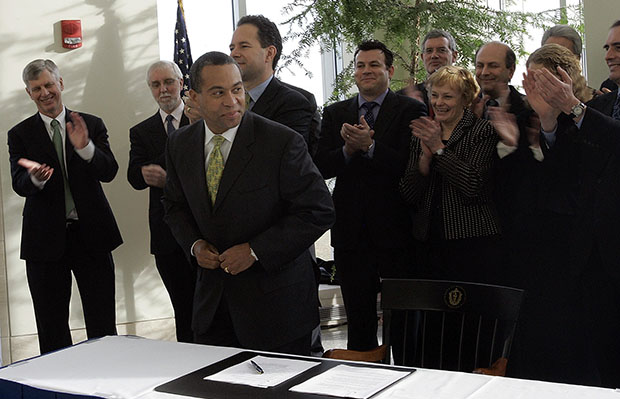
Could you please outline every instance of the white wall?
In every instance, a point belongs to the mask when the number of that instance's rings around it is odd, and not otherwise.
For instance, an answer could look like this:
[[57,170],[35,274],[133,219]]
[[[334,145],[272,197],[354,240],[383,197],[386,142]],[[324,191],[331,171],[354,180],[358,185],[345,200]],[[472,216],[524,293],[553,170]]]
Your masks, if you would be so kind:
[[609,28],[616,20],[620,19],[620,12],[618,12],[620,4],[619,0],[583,0],[584,8],[585,36],[585,44],[587,55],[587,60],[588,82],[591,87],[599,88],[601,83],[608,78],[609,70],[604,59],[605,55],[603,46],[607,39]]
[[[49,58],[54,60],[60,68],[65,86],[63,96],[64,104],[73,109],[95,114],[102,117],[108,127],[111,145],[120,167],[114,182],[103,185],[119,224],[125,243],[113,253],[116,266],[117,323],[123,323],[171,316],[172,312],[167,296],[148,250],[147,191],[137,192],[131,188],[126,179],[129,146],[128,131],[131,126],[153,114],[157,109],[144,80],[147,65],[159,59],[156,0],[99,0],[71,1],[23,0],[19,2],[2,1],[0,8],[0,100],[3,106],[0,112],[0,131],[6,144],[6,133],[12,126],[36,112],[36,108],[25,92],[21,76],[22,68],[34,58]],[[8,298],[8,307],[0,308],[3,353],[6,349],[6,337],[32,334],[36,332],[33,312],[25,275],[25,264],[19,257],[22,199],[12,192],[7,147],[0,154],[0,174],[5,258],[8,294],[0,288],[0,300]],[[83,47],[75,50],[65,50],[60,46],[59,23],[63,19],[82,19]],[[71,328],[83,327],[80,301],[73,300],[71,308]],[[74,299],[78,292],[74,289]]]

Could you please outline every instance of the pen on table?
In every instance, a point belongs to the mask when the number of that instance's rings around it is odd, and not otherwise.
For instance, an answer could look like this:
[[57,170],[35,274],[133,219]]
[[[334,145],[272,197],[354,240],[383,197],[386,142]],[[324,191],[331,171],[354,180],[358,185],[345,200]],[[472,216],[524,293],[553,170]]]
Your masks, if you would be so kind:
[[264,371],[257,363],[252,360],[250,360],[250,362],[257,372],[259,374],[263,374],[264,372]]

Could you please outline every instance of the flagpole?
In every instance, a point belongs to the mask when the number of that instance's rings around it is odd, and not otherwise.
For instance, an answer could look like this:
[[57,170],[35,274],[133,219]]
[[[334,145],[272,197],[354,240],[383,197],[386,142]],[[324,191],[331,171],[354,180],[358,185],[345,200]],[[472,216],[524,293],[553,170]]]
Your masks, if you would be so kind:
[[177,19],[175,27],[175,45],[173,57],[175,62],[181,71],[184,82],[183,87],[181,91],[181,95],[184,95],[186,91],[191,88],[191,84],[189,71],[192,64],[192,59],[190,46],[186,28],[185,17],[182,0],[177,0]]

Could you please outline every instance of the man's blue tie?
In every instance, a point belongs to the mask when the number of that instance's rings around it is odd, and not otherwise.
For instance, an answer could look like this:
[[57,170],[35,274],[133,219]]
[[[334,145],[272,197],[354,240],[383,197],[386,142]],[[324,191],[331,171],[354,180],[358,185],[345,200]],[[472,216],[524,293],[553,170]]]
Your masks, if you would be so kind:
[[366,102],[361,106],[363,107],[365,111],[364,118],[371,129],[375,128],[374,127],[375,120],[374,115],[372,111],[376,105],[379,105],[375,102]]
[[175,131],[176,129],[173,124],[174,117],[170,114],[166,117],[167,124],[166,125],[167,134],[169,135]]

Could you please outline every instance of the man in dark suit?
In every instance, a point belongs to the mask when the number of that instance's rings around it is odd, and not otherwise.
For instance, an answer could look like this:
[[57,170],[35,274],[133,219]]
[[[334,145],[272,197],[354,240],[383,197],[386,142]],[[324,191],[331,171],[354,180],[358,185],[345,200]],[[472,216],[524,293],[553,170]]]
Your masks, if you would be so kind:
[[[620,387],[620,344],[616,335],[620,327],[620,298],[617,287],[620,282],[620,236],[617,222],[620,218],[618,203],[620,192],[620,102],[617,91],[596,97],[584,105],[573,95],[571,78],[559,67],[560,80],[545,69],[529,72],[524,84],[534,108],[540,116],[548,149],[545,160],[552,174],[548,181],[554,190],[547,194],[548,198],[566,199],[552,204],[561,212],[569,216],[570,228],[565,236],[567,260],[563,273],[572,277],[585,306],[586,314],[581,322],[586,325],[591,337],[591,351],[594,355],[596,364],[593,371],[597,372],[603,387]],[[612,25],[604,47],[606,51],[605,60],[609,66],[610,80],[620,83],[620,19]],[[544,100],[543,107],[537,105],[536,97]],[[556,181],[564,183],[561,187]]]
[[261,15],[252,15],[241,18],[238,22],[230,44],[230,54],[241,67],[244,86],[249,99],[246,99],[247,109],[257,114],[287,126],[301,134],[308,145],[312,144],[310,136],[315,134],[311,129],[316,126],[311,123],[316,110],[316,100],[313,107],[308,99],[294,86],[283,83],[273,75],[282,52],[282,40],[276,25],[268,19]]
[[164,211],[161,201],[166,178],[166,171],[164,150],[167,136],[180,127],[187,125],[189,121],[182,111],[184,106],[180,96],[183,85],[183,77],[177,65],[169,61],[158,61],[150,66],[147,73],[147,83],[159,108],[156,114],[138,124],[130,129],[130,139],[131,143],[129,164],[127,174],[128,181],[137,190],[149,189],[149,224],[151,236],[151,252],[155,257],[156,266],[170,297],[174,309],[177,341],[182,342],[193,342],[193,333],[191,329],[192,305],[196,271],[185,256],[163,219]]
[[290,84],[285,82],[280,82],[281,84],[294,90],[298,92],[304,96],[310,104],[311,108],[312,115],[313,115],[310,123],[309,134],[308,141],[307,139],[308,150],[311,156],[314,157],[318,148],[318,141],[320,136],[321,122],[321,115],[319,111],[315,96],[310,92],[304,89]]
[[165,219],[183,249],[199,267],[194,300],[193,329],[196,343],[220,345],[303,354],[309,354],[311,331],[318,324],[317,297],[310,256],[307,249],[334,221],[333,205],[325,184],[307,152],[303,139],[291,129],[244,110],[245,93],[239,67],[231,57],[218,52],[209,52],[200,57],[193,65],[190,72],[193,85],[190,96],[199,107],[204,122],[195,123],[169,136],[166,152],[167,180],[164,190]]
[[[455,40],[449,32],[438,29],[433,29],[426,34],[422,41],[422,50],[420,56],[427,74],[427,78],[438,69],[446,65],[451,65],[456,61],[458,54]],[[432,110],[426,87],[426,80],[415,84],[411,84],[396,93],[406,95],[424,102],[432,117]]]
[[[478,117],[489,119],[494,126],[500,140],[497,145],[497,151],[500,161],[495,164],[494,194],[502,226],[504,248],[502,258],[511,262],[522,263],[523,255],[528,253],[522,246],[529,233],[523,229],[529,224],[523,223],[524,217],[531,217],[535,199],[534,176],[543,158],[542,151],[539,144],[539,127],[529,128],[533,122],[531,110],[524,101],[525,96],[518,92],[510,83],[516,67],[516,56],[512,49],[504,43],[494,41],[486,43],[476,51],[475,70],[476,79],[481,89],[481,94],[472,109]],[[511,285],[515,273],[522,277],[523,265],[513,265],[502,270],[496,283]]]
[[514,74],[516,66],[516,56],[510,47],[503,43],[494,41],[486,43],[477,50],[475,60],[475,70],[476,80],[480,86],[482,97],[482,101],[478,101],[479,109],[472,110],[479,116],[483,118],[487,117],[486,111],[488,107],[494,106],[496,107],[500,106],[506,108],[511,113],[516,115],[519,111],[523,112],[524,106],[522,98],[524,96],[516,90],[513,86],[509,84]]
[[360,94],[329,106],[324,111],[319,147],[315,161],[324,178],[337,177],[333,195],[337,218],[330,235],[347,315],[348,329],[348,349],[368,350],[377,346],[377,323],[376,304],[380,277],[409,277],[412,270],[412,255],[410,251],[412,235],[409,214],[398,192],[398,182],[406,167],[411,136],[409,122],[427,113],[423,103],[406,96],[396,94],[389,90],[389,83],[394,71],[392,52],[377,40],[360,43],[355,54],[355,80]]
[[[281,81],[274,76],[274,72],[282,52],[282,40],[277,25],[262,15],[248,15],[239,20],[230,45],[230,54],[238,63],[241,69],[244,86],[246,90],[246,101],[247,109],[259,115],[282,124],[300,133],[306,142],[309,154],[313,157],[317,149],[321,120],[314,95],[308,91]],[[320,325],[318,324],[313,332],[313,354],[321,355],[323,351],[320,335]],[[312,255],[317,285],[320,277],[320,272],[316,264],[314,246],[309,249]]]
[[[520,320],[514,343],[508,372],[512,376],[523,378],[546,379],[561,381],[573,372],[557,353],[564,342],[577,336],[576,329],[566,328],[563,324],[567,315],[575,312],[569,295],[558,296],[554,283],[558,281],[556,269],[552,267],[557,256],[550,260],[547,256],[551,251],[537,239],[552,223],[553,219],[542,216],[538,209],[539,187],[538,181],[542,166],[543,155],[539,142],[539,127],[532,126],[535,122],[522,94],[509,84],[515,70],[516,56],[510,47],[501,42],[488,42],[476,51],[475,73],[482,92],[473,111],[491,121],[500,139],[497,145],[499,159],[494,168],[493,194],[501,224],[502,234],[498,244],[488,250],[495,250],[501,265],[488,282],[525,289],[528,294],[523,303]],[[570,358],[580,358],[580,350],[570,351]],[[557,329],[572,332],[570,337],[565,334],[557,334]],[[575,374],[586,374],[575,370]]]
[[96,116],[69,111],[62,103],[61,95],[64,85],[57,66],[50,60],[37,59],[24,67],[23,78],[27,92],[36,105],[39,112],[16,125],[8,133],[8,140],[13,188],[17,194],[26,198],[23,213],[21,256],[26,262],[27,277],[34,307],[41,354],[72,345],[72,340],[68,322],[72,279],[71,271],[77,282],[82,302],[88,338],[116,334],[114,286],[114,267],[111,252],[123,242],[100,182],[109,182],[115,177],[118,167],[108,143],[107,132],[102,120]]

